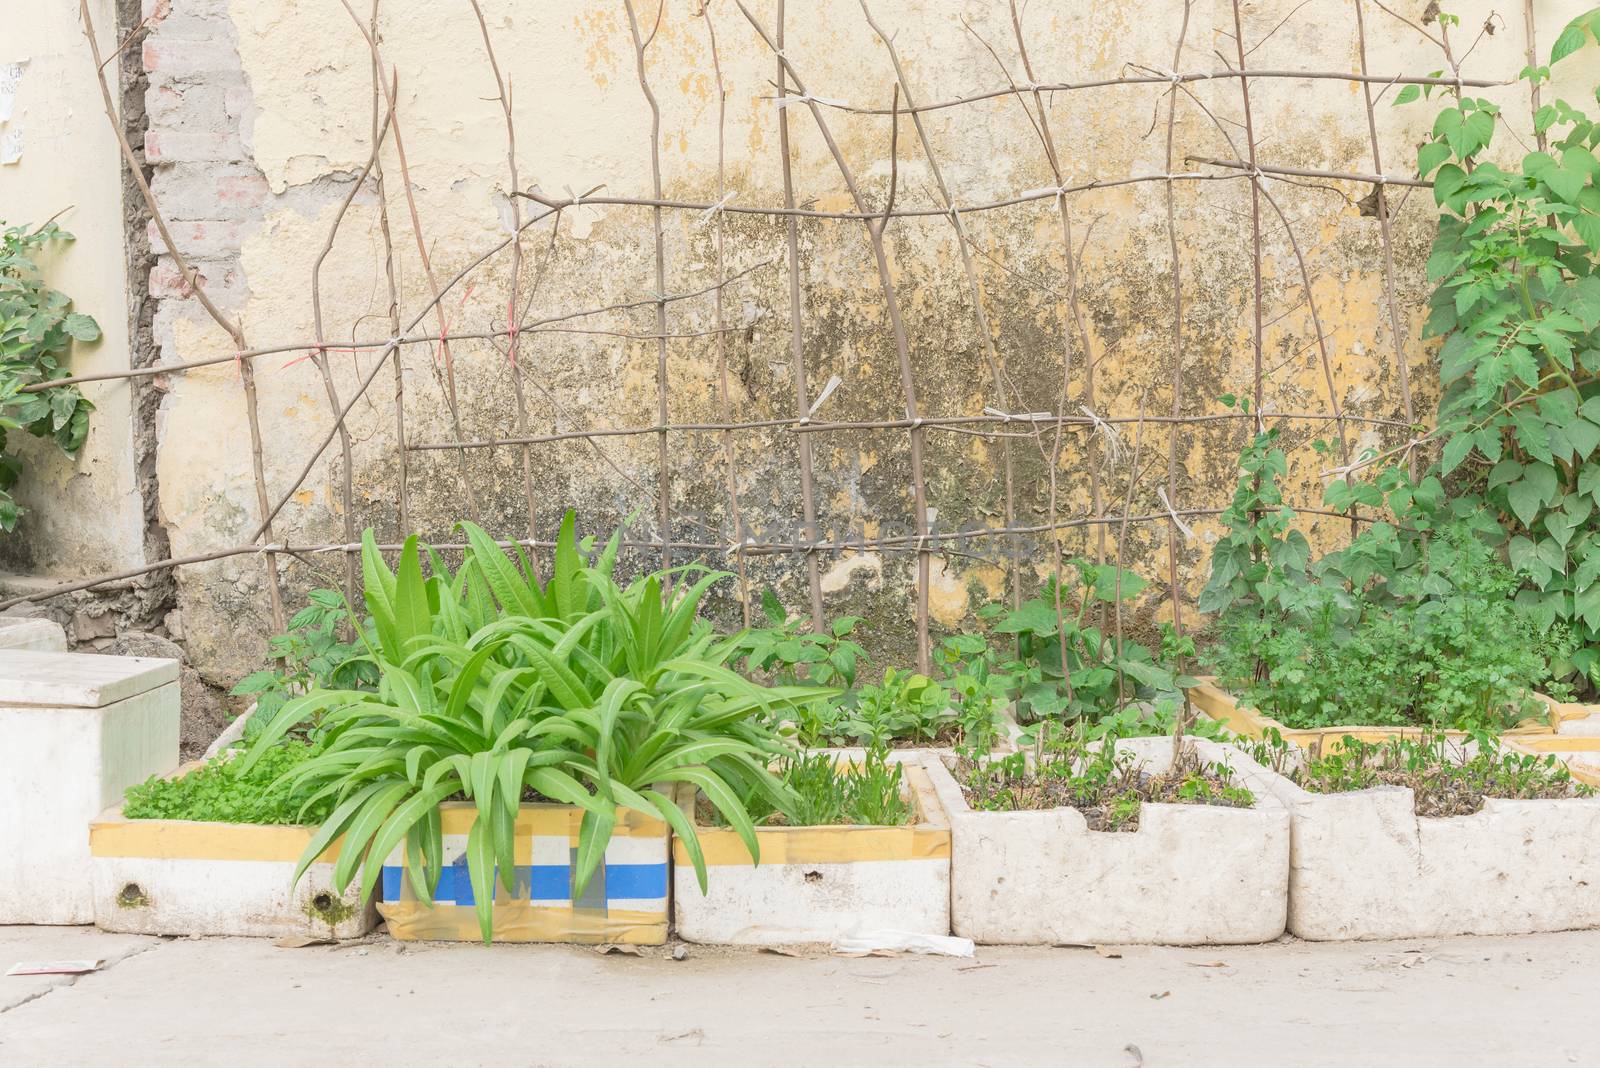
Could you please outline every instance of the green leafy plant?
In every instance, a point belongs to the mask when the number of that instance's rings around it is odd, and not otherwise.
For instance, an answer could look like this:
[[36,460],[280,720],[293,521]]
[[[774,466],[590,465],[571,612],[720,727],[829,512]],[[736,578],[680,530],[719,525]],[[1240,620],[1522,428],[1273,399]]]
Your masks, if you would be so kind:
[[1474,732],[1465,742],[1456,742],[1439,733],[1370,743],[1346,735],[1338,752],[1306,758],[1288,746],[1279,733],[1271,730],[1266,738],[1242,743],[1252,757],[1309,791],[1317,793],[1352,792],[1380,786],[1402,786],[1413,790],[1417,815],[1429,818],[1468,815],[1481,810],[1484,798],[1538,799],[1592,796],[1594,790],[1573,780],[1568,769],[1551,755],[1540,756],[1505,750],[1490,732]]
[[333,878],[341,893],[360,872],[362,900],[371,895],[389,852],[403,845],[407,880],[421,902],[430,903],[442,866],[440,805],[455,798],[470,802],[477,812],[465,850],[482,936],[491,939],[495,874],[510,891],[514,884],[514,823],[523,797],[536,796],[582,808],[572,894],[579,897],[602,860],[621,806],[658,815],[676,830],[705,889],[705,863],[695,831],[669,793],[680,782],[701,791],[760,859],[753,824],[739,797],[756,789],[782,807],[789,793],[766,767],[784,749],[769,725],[785,706],[817,695],[810,687],[759,687],[727,666],[739,647],[697,620],[701,598],[723,575],[685,567],[667,595],[661,573],[621,585],[612,576],[621,533],[614,535],[591,562],[579,548],[571,511],[563,521],[547,584],[537,580],[518,548],[515,563],[479,527],[462,523],[470,547],[463,567],[453,577],[430,552],[432,577],[424,578],[418,541],[408,538],[394,573],[388,569],[369,531],[364,535],[363,576],[379,676],[377,691],[319,689],[286,703],[240,763],[246,771],[294,726],[313,720],[322,723],[321,751],[286,777],[305,804],[335,804],[302,858],[296,876],[335,839],[344,836]]
[[1000,661],[999,655],[985,635],[961,633],[944,638],[935,654],[941,682],[949,694],[962,746],[978,750],[990,750],[999,738],[1004,725],[1004,712],[1009,706],[1017,684],[1015,675]]
[[[1600,526],[1594,519],[1600,493],[1600,237],[1600,125],[1561,99],[1541,106],[1534,119],[1539,145],[1510,167],[1486,158],[1500,126],[1499,109],[1491,102],[1447,90],[1429,138],[1418,151],[1418,174],[1432,178],[1440,225],[1428,263],[1428,276],[1436,285],[1425,334],[1443,339],[1440,355],[1441,395],[1435,437],[1442,448],[1435,474],[1449,481],[1453,507],[1461,514],[1480,511],[1495,520],[1500,542],[1523,580],[1515,602],[1540,628],[1562,623],[1575,627],[1580,638],[1569,663],[1555,665],[1555,672],[1600,680]],[[1552,47],[1551,65],[1579,50],[1600,28],[1599,7],[1573,19]],[[1526,68],[1521,75],[1536,87],[1550,79],[1550,65]]]
[[309,744],[287,741],[264,752],[258,761],[241,774],[228,756],[219,757],[177,778],[154,777],[127,790],[123,813],[128,819],[166,819],[252,824],[292,824],[324,820],[332,808],[326,799],[306,807],[293,795],[285,778],[299,768],[316,753]]
[[37,262],[40,252],[52,244],[74,240],[53,221],[35,229],[5,226],[0,219],[0,530],[12,531],[23,512],[10,493],[22,474],[22,460],[6,450],[6,434],[23,428],[33,435],[52,439],[67,456],[75,458],[87,437],[89,413],[94,409],[75,386],[50,387],[26,393],[21,390],[69,376],[65,363],[74,341],[91,342],[100,338],[100,329],[92,317],[71,311],[71,298],[46,285]]
[[287,632],[268,639],[268,656],[276,665],[253,673],[241,680],[230,692],[235,695],[247,695],[256,697],[256,712],[246,725],[245,740],[250,743],[289,699],[317,688],[373,689],[379,676],[375,662],[365,654],[369,644],[363,641],[346,642],[340,632],[365,628],[367,624],[355,618],[342,593],[332,589],[315,589],[308,593],[308,604],[290,619]]
[[1233,505],[1223,516],[1228,532],[1220,539],[1201,607],[1220,611],[1215,627],[1216,642],[1205,654],[1222,685],[1291,728],[1342,724],[1415,724],[1459,728],[1504,728],[1542,709],[1532,693],[1571,652],[1571,637],[1560,625],[1541,630],[1512,604],[1519,577],[1498,559],[1476,516],[1450,516],[1437,478],[1414,483],[1396,471],[1363,485],[1361,503],[1387,504],[1416,525],[1404,533],[1392,522],[1373,523],[1345,548],[1313,563],[1277,487],[1287,464],[1272,431],[1257,436],[1247,451]]
[[803,681],[847,689],[854,686],[858,667],[867,660],[864,649],[851,637],[861,621],[859,617],[843,616],[833,619],[825,632],[809,632],[802,619],[790,619],[773,590],[766,588],[761,595],[761,608],[768,625],[749,629],[738,638],[738,656],[746,673],[780,683],[795,684]]
[[1075,587],[1058,591],[1055,576],[1049,577],[1039,595],[1023,602],[1016,610],[993,604],[979,611],[984,618],[996,619],[995,634],[1016,636],[1017,656],[1004,670],[1010,675],[1019,722],[1098,720],[1124,707],[1131,701],[1182,701],[1182,687],[1193,682],[1181,677],[1142,644],[1097,625],[1098,608],[1136,599],[1148,583],[1134,572],[1073,557],[1068,563]]
[[1083,722],[1061,732],[1047,728],[1035,749],[995,757],[961,756],[954,770],[969,805],[979,811],[1025,811],[1070,806],[1082,810],[1092,830],[1137,831],[1140,807],[1143,802],[1202,804],[1235,807],[1253,807],[1254,797],[1249,790],[1235,783],[1231,767],[1201,760],[1192,745],[1183,746],[1175,763],[1162,773],[1150,774],[1133,753],[1117,747],[1114,734],[1092,741]]
[[896,741],[933,744],[955,728],[956,720],[951,710],[949,693],[943,686],[924,675],[892,668],[886,669],[882,685],[865,685],[852,698],[853,704],[847,707],[838,728],[846,738],[871,747],[885,747]]

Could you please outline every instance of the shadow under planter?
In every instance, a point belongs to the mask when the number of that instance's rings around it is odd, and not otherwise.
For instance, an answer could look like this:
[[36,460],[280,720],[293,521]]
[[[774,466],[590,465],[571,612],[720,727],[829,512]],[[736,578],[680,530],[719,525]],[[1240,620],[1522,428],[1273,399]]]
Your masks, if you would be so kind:
[[[1250,943],[1272,940],[1285,931],[1289,858],[1289,816],[1252,763],[1237,750],[1201,739],[1190,739],[1202,759],[1234,767],[1237,781],[1255,793],[1253,808],[1161,803],[1142,803],[1137,831],[1091,831],[1082,812],[1070,807],[1031,811],[973,811],[944,761],[930,757],[927,769],[951,823],[953,849],[951,913],[954,932],[986,944],[1136,943],[1189,945]],[[1117,748],[1134,753],[1150,772],[1164,771],[1170,762],[1170,738],[1125,739]]]
[[332,871],[339,844],[330,847],[291,890],[293,871],[318,828],[303,826],[273,826],[178,820],[137,820],[124,818],[120,807],[107,811],[90,825],[89,837],[93,871],[94,922],[101,930],[142,934],[282,937],[300,935],[341,939],[360,937],[377,924],[373,906],[360,907],[358,883],[341,895],[333,887]]
[[1258,767],[1273,794],[1289,808],[1292,826],[1288,929],[1291,933],[1309,940],[1383,939],[1461,935],[1505,935],[1600,926],[1600,798],[1514,800],[1486,798],[1480,811],[1467,816],[1425,817],[1416,814],[1412,789],[1393,785],[1329,795],[1308,792],[1284,777]]
[[[663,944],[668,935],[669,825],[659,817],[620,807],[604,861],[576,901],[572,893],[582,809],[554,803],[524,803],[515,824],[515,893],[508,892],[496,874],[492,935],[495,942],[541,942]],[[470,803],[447,803],[440,808],[445,862],[431,906],[418,899],[405,872],[403,843],[384,862],[378,908],[392,937],[403,940],[479,941],[481,937],[466,857],[468,835],[478,815]]]
[[[696,827],[707,867],[707,892],[702,894],[685,845],[675,841],[674,917],[678,935],[689,942],[756,945],[823,942],[883,930],[946,936],[950,928],[951,837],[948,820],[919,753],[904,750],[890,756],[901,763],[915,812],[914,824],[900,826],[758,827],[760,863],[754,866],[744,843],[732,828]],[[860,758],[861,750],[843,750],[839,759]]]

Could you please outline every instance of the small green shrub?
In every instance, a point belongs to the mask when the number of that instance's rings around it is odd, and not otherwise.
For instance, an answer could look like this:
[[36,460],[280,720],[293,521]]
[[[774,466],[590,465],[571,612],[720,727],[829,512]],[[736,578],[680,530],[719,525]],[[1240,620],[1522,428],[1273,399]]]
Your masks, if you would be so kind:
[[1384,785],[1412,788],[1417,815],[1434,817],[1466,815],[1479,811],[1485,798],[1537,799],[1593,796],[1593,789],[1573,780],[1569,770],[1552,755],[1525,754],[1502,749],[1497,738],[1488,732],[1475,732],[1467,744],[1451,741],[1446,735],[1428,734],[1420,739],[1396,738],[1376,744],[1345,736],[1342,751],[1303,760],[1274,730],[1265,738],[1241,744],[1251,756],[1312,793],[1335,793],[1357,791]]
[[1232,770],[1225,765],[1202,761],[1192,746],[1184,746],[1178,761],[1165,772],[1150,775],[1132,753],[1117,750],[1114,735],[1095,743],[1081,726],[1062,734],[1048,734],[1034,751],[1019,752],[1000,757],[962,756],[954,770],[968,802],[975,811],[1023,811],[1073,806],[1083,812],[1092,830],[1136,831],[1140,806],[1144,802],[1220,805],[1226,807],[1252,807],[1255,799],[1249,790],[1234,783]]
[[[803,827],[841,825],[866,826],[899,826],[913,822],[914,808],[906,793],[902,765],[888,760],[886,749],[870,748],[862,761],[843,766],[829,753],[810,753],[782,759],[774,771],[791,795],[782,806],[774,806],[765,795],[754,793],[744,800],[754,820],[759,824]],[[726,821],[713,811],[707,813],[717,824],[726,825]]]
[[51,438],[67,456],[75,458],[86,438],[92,405],[75,386],[53,387],[23,394],[22,389],[69,376],[64,362],[74,342],[91,342],[100,338],[100,329],[92,317],[71,311],[71,298],[45,284],[36,260],[40,252],[52,243],[73,241],[73,237],[52,221],[32,231],[26,227],[5,228],[0,219],[0,530],[12,531],[23,512],[10,494],[22,472],[22,460],[6,451],[6,433],[23,428],[35,436]]
[[1406,516],[1407,529],[1389,521],[1370,524],[1343,549],[1314,562],[1278,487],[1288,465],[1274,429],[1257,436],[1244,453],[1234,501],[1223,517],[1227,530],[1213,552],[1211,577],[1199,603],[1202,610],[1217,612],[1213,643],[1204,656],[1222,683],[1245,703],[1294,728],[1357,724],[1503,729],[1543,710],[1532,691],[1540,685],[1553,687],[1552,666],[1569,660],[1574,640],[1563,624],[1541,625],[1517,608],[1514,598],[1522,581],[1486,538],[1481,515],[1452,510],[1436,477],[1413,482],[1401,471],[1390,469],[1376,482],[1377,501]]
[[254,764],[245,769],[238,761],[219,757],[181,777],[173,779],[154,777],[127,790],[123,814],[130,819],[166,819],[251,824],[292,824],[321,822],[331,812],[331,801],[324,799],[303,808],[302,799],[294,795],[284,777],[298,770],[316,751],[309,745],[288,741],[266,750]]
[[256,698],[256,711],[246,726],[244,741],[251,742],[289,699],[318,688],[374,689],[379,675],[372,657],[365,655],[370,643],[364,632],[356,642],[342,641],[341,630],[371,627],[369,622],[357,621],[339,590],[317,589],[308,593],[308,604],[290,619],[287,632],[268,639],[268,656],[276,665],[247,675],[229,692]]

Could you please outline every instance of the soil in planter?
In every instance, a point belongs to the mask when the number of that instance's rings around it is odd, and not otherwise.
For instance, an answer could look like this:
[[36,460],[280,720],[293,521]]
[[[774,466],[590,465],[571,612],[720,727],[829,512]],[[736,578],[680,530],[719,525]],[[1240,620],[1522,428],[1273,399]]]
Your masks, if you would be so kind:
[[[842,765],[830,754],[816,753],[782,760],[773,771],[792,793],[790,804],[780,807],[752,788],[743,799],[750,818],[759,826],[902,826],[914,821],[914,808],[909,798],[902,765],[888,761],[885,749],[870,749],[862,762]],[[702,794],[696,804],[696,819],[702,826],[727,826],[726,821]]]
[[1554,757],[1503,751],[1493,736],[1482,732],[1468,746],[1438,734],[1418,739],[1397,738],[1374,744],[1346,736],[1342,752],[1306,760],[1279,737],[1247,743],[1253,757],[1311,793],[1352,792],[1383,785],[1411,788],[1418,817],[1468,816],[1482,809],[1485,798],[1518,799],[1557,799],[1594,796],[1593,788],[1573,780],[1568,769]]
[[1202,761],[1192,747],[1186,746],[1177,761],[1166,771],[1151,774],[1132,753],[1116,751],[1114,737],[1095,747],[1076,735],[1045,749],[1042,760],[1033,761],[1031,752],[979,760],[963,755],[951,767],[969,805],[978,811],[1023,811],[1073,807],[1082,812],[1092,831],[1137,831],[1141,806],[1144,802],[1211,805],[1246,808],[1255,804],[1254,794],[1233,781],[1231,768]]

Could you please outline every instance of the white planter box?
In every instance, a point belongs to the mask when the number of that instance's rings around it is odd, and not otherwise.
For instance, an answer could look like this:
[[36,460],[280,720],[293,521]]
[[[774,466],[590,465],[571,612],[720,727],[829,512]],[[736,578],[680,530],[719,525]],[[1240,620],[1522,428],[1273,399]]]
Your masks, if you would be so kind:
[[358,907],[359,881],[340,896],[332,887],[332,870],[337,846],[311,867],[291,891],[292,872],[315,832],[315,827],[250,825],[174,820],[128,820],[119,807],[102,815],[90,828],[93,869],[94,923],[105,931],[165,935],[184,935],[360,937],[376,924],[375,906]]
[[[1236,750],[1201,739],[1192,739],[1202,758],[1237,768],[1239,781],[1256,795],[1256,806],[1246,809],[1184,804],[1142,804],[1137,831],[1091,831],[1082,813],[1073,808],[1010,812],[972,811],[953,775],[939,760],[929,761],[929,773],[951,820],[953,846],[951,911],[954,933],[987,944],[1126,943],[1221,944],[1264,942],[1285,931],[1289,857],[1289,815],[1267,787],[1265,775]],[[1171,739],[1160,737],[1125,740],[1117,748],[1134,751],[1152,772],[1164,770],[1170,759]]]
[[0,617],[0,649],[54,652],[67,652],[66,632],[60,625],[48,619],[23,617]]
[[761,863],[756,867],[738,834],[728,828],[698,827],[708,873],[708,891],[703,895],[683,842],[674,840],[674,918],[678,936],[689,942],[758,945],[825,942],[886,929],[944,936],[950,929],[951,837],[948,823],[927,771],[915,761],[916,751],[907,751],[901,760],[916,809],[916,823],[905,826],[762,827],[757,830]]
[[1478,814],[1434,819],[1416,816],[1412,790],[1390,786],[1337,794],[1312,794],[1282,777],[1265,771],[1272,792],[1288,807],[1292,822],[1292,863],[1289,884],[1289,931],[1310,941],[1513,934],[1600,926],[1600,799],[1520,800],[1487,799]]
[[0,871],[0,924],[73,924],[93,922],[88,824],[106,807],[120,803],[126,787],[171,770],[178,764],[179,704],[178,663],[172,660],[29,651],[4,651],[0,653],[0,855],[7,859]]

